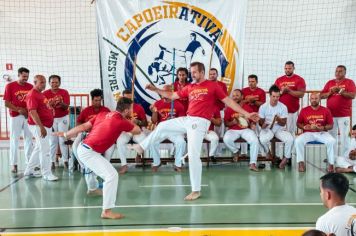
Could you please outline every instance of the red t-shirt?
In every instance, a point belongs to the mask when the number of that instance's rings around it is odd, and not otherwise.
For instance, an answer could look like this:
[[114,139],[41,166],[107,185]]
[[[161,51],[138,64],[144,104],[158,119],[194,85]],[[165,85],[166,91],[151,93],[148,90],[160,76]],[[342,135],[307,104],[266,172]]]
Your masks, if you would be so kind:
[[[36,110],[42,123],[45,127],[50,128],[52,127],[54,118],[53,116],[54,112],[52,108],[50,107],[48,103],[48,99],[42,93],[37,90],[33,88],[28,93],[26,97],[26,103],[28,111],[35,110]],[[30,114],[28,117],[28,123],[31,125],[36,125]]]
[[226,93],[222,89],[220,86],[216,86],[215,82],[207,80],[200,83],[195,83],[185,87],[180,91],[176,93],[181,97],[189,97],[189,104],[188,108],[187,115],[201,117],[210,120],[213,116],[216,106],[216,100],[221,100],[227,97]]
[[[227,107],[224,112],[224,121],[226,122],[230,122],[234,119],[240,114],[229,107]],[[228,127],[228,129],[237,130],[247,129],[244,127],[242,127],[238,122],[238,124]],[[249,105],[245,104],[241,106],[243,109],[250,113],[254,111],[253,110]]]
[[[3,100],[10,102],[12,104],[17,107],[21,107],[26,108],[26,102],[25,98],[28,93],[33,87],[34,86],[26,82],[25,83],[24,85],[20,85],[17,81],[15,81],[6,85]],[[11,117],[15,117],[19,115],[19,113],[11,110],[9,110],[10,115]]]
[[[224,92],[226,95],[227,96],[228,96],[227,89],[227,88],[226,84],[220,81],[216,81],[216,82],[221,88]],[[225,108],[225,104],[222,101],[218,100],[217,101],[217,106],[219,110],[219,111],[224,109]]]
[[[180,84],[178,80],[173,83],[175,93],[176,92],[181,91],[184,87],[190,84],[191,83]],[[184,111],[187,112],[188,108],[188,98],[179,98],[181,99],[177,99],[180,101],[184,108]]]
[[[346,98],[340,94],[338,92],[337,94],[333,94],[327,98],[327,106],[330,110],[334,118],[335,117],[346,117],[351,116],[352,99],[350,98]],[[321,92],[322,93],[324,93],[329,92],[331,88],[335,87],[339,87],[347,92],[356,92],[355,83],[350,79],[346,78],[338,82],[334,79],[328,81]]]
[[85,123],[96,116],[98,114],[102,112],[110,112],[110,111],[107,107],[103,106],[100,106],[98,110],[96,111],[93,106],[89,106],[82,110],[80,114],[77,118],[77,123]]
[[[218,109],[216,109],[213,115],[213,119],[214,118],[216,119],[221,118],[220,110]],[[212,123],[211,123],[208,130],[214,130],[214,126],[216,126]]]
[[93,118],[89,121],[93,126],[90,132],[84,140],[83,142],[89,146],[95,151],[99,153],[103,153],[115,143],[120,135],[123,131],[127,132],[131,131],[134,127],[133,123],[126,119],[122,117],[122,116],[119,112],[113,111],[115,112],[102,112]]
[[[252,98],[252,97],[257,101],[264,103],[266,102],[266,95],[265,91],[260,88],[255,88],[255,90],[251,90],[251,88],[249,87],[245,87],[247,88],[242,89],[242,93],[244,97],[244,99]],[[258,112],[259,108],[260,107],[253,103],[249,103],[249,106],[252,108],[253,112]]]
[[133,118],[135,118],[141,121],[147,121],[147,120],[144,108],[140,105],[136,103],[134,103],[133,106]]
[[68,105],[70,104],[70,97],[68,92],[66,91],[68,90],[60,89],[55,93],[50,89],[47,90],[43,92],[43,93],[48,100],[54,109],[55,115],[54,113],[54,118],[58,118],[63,117],[69,114],[69,113],[68,109],[63,109],[60,105],[59,103],[62,102]]
[[[154,107],[156,107],[158,115],[158,123],[169,119],[171,116],[171,102],[166,102],[162,99],[154,103]],[[184,116],[185,116],[185,110],[182,104],[177,100],[174,101],[173,114],[173,118]]]
[[[305,125],[309,124],[311,125],[313,124],[321,126],[329,125],[333,124],[333,118],[331,113],[329,109],[325,107],[321,106],[317,107],[319,108],[315,110],[310,106],[309,106],[307,107],[306,107],[301,110],[297,120],[297,123]],[[303,132],[319,132],[321,131],[311,130],[307,130]]]
[[[304,79],[298,75],[294,74],[293,75],[289,77],[285,75],[278,78],[275,82],[275,83],[280,89],[284,86],[288,86],[291,90],[295,91],[304,90],[306,89],[306,85]],[[286,105],[288,110],[288,113],[294,113],[298,111],[300,106],[300,99],[291,95],[287,93],[283,94],[281,94],[279,101]]]

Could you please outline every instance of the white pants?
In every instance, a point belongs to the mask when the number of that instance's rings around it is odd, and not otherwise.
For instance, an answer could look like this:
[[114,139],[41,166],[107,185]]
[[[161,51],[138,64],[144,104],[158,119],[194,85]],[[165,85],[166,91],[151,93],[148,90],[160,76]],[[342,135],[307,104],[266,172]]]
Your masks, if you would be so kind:
[[25,170],[25,175],[29,173],[33,172],[35,167],[41,166],[41,170],[42,176],[47,176],[52,175],[51,168],[50,147],[50,137],[52,134],[52,129],[50,128],[45,127],[47,134],[44,138],[41,138],[41,132],[39,126],[35,125],[29,125],[29,128],[31,132],[35,139],[35,144],[29,161]]
[[259,147],[259,143],[258,138],[256,134],[253,130],[249,129],[237,130],[232,130],[232,129],[226,131],[223,139],[225,144],[233,153],[237,153],[239,149],[237,143],[235,143],[235,140],[241,137],[250,145],[250,164],[256,164],[257,160],[258,153]]
[[10,117],[10,165],[17,165],[18,161],[18,153],[19,139],[21,135],[21,132],[23,129],[24,133],[24,147],[26,164],[27,164],[30,158],[33,147],[32,146],[32,137],[33,137],[30,131],[28,125],[27,120],[23,115],[19,115],[15,117]]
[[209,151],[209,157],[215,156],[217,148],[218,148],[219,142],[219,137],[216,132],[212,131],[213,130],[208,130],[208,131],[204,137],[204,139],[210,142],[210,147],[208,151]]
[[186,142],[184,139],[184,135],[169,135],[171,136],[167,137],[162,140],[151,145],[150,150],[151,156],[153,159],[153,166],[159,166],[160,164],[160,156],[159,152],[160,144],[164,139],[168,139],[169,140],[173,143],[175,151],[175,166],[180,167],[182,166],[182,159],[186,151]]
[[[350,117],[340,117],[336,118],[333,118],[333,122],[334,122],[332,130],[329,131],[332,136],[336,139],[336,142],[334,146],[334,150],[335,156],[341,155],[342,156],[348,156],[348,151],[350,143],[349,135],[350,127]],[[338,130],[340,133],[339,138],[338,135]],[[340,147],[338,149],[338,147],[339,142],[340,143]]]
[[118,184],[119,177],[117,172],[110,162],[104,158],[101,154],[96,152],[86,145],[81,143],[78,147],[77,151],[78,155],[78,159],[87,167],[104,180],[103,187],[103,209],[110,209],[115,207]]
[[343,168],[347,168],[352,167],[354,172],[356,172],[356,160],[351,160],[348,158],[340,156],[339,155],[336,159],[336,164],[335,162],[336,166],[335,167]]
[[149,148],[150,146],[168,135],[170,136],[181,135],[186,133],[187,135],[188,154],[189,160],[189,167],[190,179],[192,187],[192,191],[200,191],[201,189],[202,163],[200,158],[202,145],[204,137],[207,131],[211,121],[200,117],[187,116],[185,117],[180,117],[168,120],[160,123],[156,128],[145,140],[140,143],[140,146],[145,150]]
[[[56,156],[58,144],[59,142],[59,145],[62,157],[62,160],[66,162],[68,161],[68,146],[64,143],[66,138],[62,137],[52,136],[50,138],[50,153],[52,161],[53,162],[57,161],[56,160]],[[69,125],[69,117],[67,114],[66,116],[58,118],[54,118],[54,122],[52,128],[53,132],[64,132],[68,131]]]
[[334,150],[334,145],[336,141],[328,132],[305,132],[297,137],[295,141],[296,154],[297,158],[297,162],[304,162],[305,160],[304,153],[305,155],[305,145],[309,142],[313,141],[317,141],[323,143],[325,146],[326,144],[327,152],[328,163],[333,165],[335,161]]
[[137,135],[132,135],[131,133],[127,132],[122,132],[117,140],[117,145],[118,155],[121,161],[121,166],[127,165],[127,158],[129,154],[129,150],[127,146],[128,142],[133,138],[134,143],[138,143],[142,141],[147,136],[142,132]]
[[[88,190],[94,190],[98,188],[99,184],[97,178],[97,176],[90,168],[86,167],[78,158],[78,163],[79,161],[80,165],[84,167],[84,175],[86,182]],[[115,145],[112,145],[103,155],[106,160],[110,162],[112,155],[115,149]]]
[[297,116],[298,116],[297,112],[293,113],[288,113],[287,122],[286,127],[287,131],[291,133],[293,137],[295,137],[296,129]]
[[280,140],[285,144],[284,147],[284,157],[289,158],[291,158],[291,153],[293,146],[294,139],[290,132],[281,129],[277,131],[275,132],[277,133],[273,133],[272,130],[268,129],[262,129],[260,133],[260,138],[259,136],[260,141],[263,146],[263,154],[265,154],[264,152],[268,150],[269,150],[269,143],[270,141],[274,136]]

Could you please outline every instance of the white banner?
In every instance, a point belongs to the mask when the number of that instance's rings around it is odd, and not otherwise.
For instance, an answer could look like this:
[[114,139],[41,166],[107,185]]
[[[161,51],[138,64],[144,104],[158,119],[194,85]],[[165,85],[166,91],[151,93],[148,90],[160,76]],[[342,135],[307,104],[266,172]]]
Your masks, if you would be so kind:
[[106,106],[114,109],[116,105],[114,95],[132,87],[134,62],[136,57],[136,79],[134,85],[134,96],[136,101],[145,107],[147,114],[150,114],[148,106],[159,98],[158,95],[144,89],[146,84],[152,83],[159,87],[174,82],[177,68],[182,67],[189,68],[190,62],[199,61],[205,64],[207,71],[211,60],[211,68],[216,68],[221,76],[220,80],[226,83],[229,92],[233,89],[241,86],[243,59],[243,43],[245,22],[247,7],[247,0],[228,0],[181,1],[131,0],[124,1],[114,0],[98,0],[96,3],[102,79]]

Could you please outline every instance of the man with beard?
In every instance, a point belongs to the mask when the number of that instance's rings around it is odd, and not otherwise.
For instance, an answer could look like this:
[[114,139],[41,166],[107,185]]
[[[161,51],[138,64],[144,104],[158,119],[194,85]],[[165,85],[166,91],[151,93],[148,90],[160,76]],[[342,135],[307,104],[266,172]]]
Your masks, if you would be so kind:
[[[173,84],[175,93],[176,92],[181,91],[184,87],[190,84],[187,80],[188,80],[188,71],[186,68],[182,67],[181,67],[177,69],[177,78],[175,82]],[[180,101],[184,107],[184,112],[186,112],[188,108],[188,99],[186,98],[181,98],[177,100]]]
[[28,111],[26,107],[26,103],[25,99],[27,94],[33,87],[32,85],[27,82],[29,75],[29,69],[22,67],[18,69],[18,80],[10,83],[5,87],[5,91],[3,100],[5,101],[5,106],[9,109],[10,119],[10,164],[12,167],[12,172],[17,174],[18,168],[18,148],[20,135],[23,129],[24,135],[24,146],[26,165],[29,160],[31,155],[32,149],[32,135],[28,127],[27,120],[28,115]]
[[247,104],[251,107],[254,112],[258,112],[260,106],[266,102],[266,94],[264,90],[258,87],[257,86],[258,82],[258,78],[256,75],[252,74],[248,76],[248,87],[242,89],[242,94],[244,99],[243,102]]
[[[224,119],[225,125],[228,129],[224,136],[224,143],[236,156],[239,150],[235,141],[237,139],[241,137],[250,145],[250,160],[249,169],[257,172],[258,170],[256,166],[259,147],[259,143],[258,138],[256,134],[252,129],[256,129],[256,124],[252,122],[251,123],[247,122],[247,126],[241,122],[241,117],[240,113],[236,112],[228,107],[225,111]],[[232,99],[239,105],[243,99],[242,91],[236,88],[232,93]],[[241,107],[247,111],[252,112],[252,108],[245,104]]]
[[[346,156],[349,148],[349,136],[348,136],[350,128],[350,119],[352,107],[352,101],[355,97],[356,93],[356,89],[354,81],[345,77],[346,75],[346,68],[343,64],[336,67],[335,74],[335,79],[329,80],[326,84],[321,92],[321,99],[327,99],[327,108],[329,108],[333,116],[334,124],[333,128],[330,132],[332,136],[336,139],[336,142],[334,148],[335,155]],[[338,151],[337,145],[339,142],[340,139],[340,148]],[[339,138],[338,133],[341,133]]]
[[[28,122],[30,131],[35,139],[35,145],[28,163],[23,175],[27,178],[34,177],[39,177],[42,175],[43,180],[51,181],[55,181],[59,178],[53,175],[51,169],[50,146],[50,137],[52,133],[52,127],[54,119],[53,114],[53,109],[48,103],[48,99],[44,96],[42,92],[46,86],[46,78],[42,75],[36,75],[34,78],[34,85],[33,89],[29,91],[26,97],[26,105],[29,112]],[[40,165],[41,167],[41,173],[39,173],[34,168]]]
[[293,145],[294,140],[292,135],[286,130],[286,126],[288,114],[287,108],[284,104],[279,101],[280,97],[280,90],[277,85],[272,85],[269,90],[270,100],[269,102],[262,105],[259,110],[259,114],[261,118],[259,122],[261,129],[260,136],[259,138],[264,152],[267,152],[264,150],[269,150],[269,142],[274,136],[280,140],[284,143],[284,156],[281,161],[279,165],[279,169],[284,169],[288,161],[291,157],[291,153]]
[[280,102],[287,106],[288,111],[288,115],[286,127],[288,132],[295,136],[296,129],[296,125],[297,113],[300,107],[300,98],[303,98],[306,89],[306,85],[304,79],[300,76],[294,73],[295,68],[293,61],[287,61],[284,67],[285,73],[286,74],[276,79],[275,83],[281,91]]
[[299,129],[303,130],[303,134],[299,135],[295,140],[296,154],[298,165],[298,172],[305,172],[305,158],[304,156],[305,144],[312,141],[317,141],[322,143],[326,145],[327,150],[328,164],[328,172],[333,172],[335,159],[334,152],[334,145],[336,141],[327,131],[332,129],[333,125],[333,121],[331,113],[329,109],[320,105],[320,95],[316,93],[312,93],[310,96],[310,106],[303,108],[298,116],[297,125]]
[[[57,75],[51,75],[49,78],[49,83],[51,88],[43,92],[49,103],[54,110],[54,122],[52,128],[52,132],[64,132],[68,131],[69,125],[69,112],[68,110],[70,102],[70,97],[68,91],[60,88],[61,82],[61,77]],[[62,158],[65,168],[68,168],[68,146],[64,143],[64,139],[52,136],[50,138],[50,153],[52,160],[52,169],[56,168],[55,167],[56,155],[58,144],[61,152]]]
[[131,146],[140,154],[163,136],[164,137],[168,134],[175,135],[187,133],[187,136],[190,179],[192,187],[192,192],[184,198],[189,201],[198,199],[200,196],[202,171],[201,150],[204,137],[208,130],[212,116],[216,107],[216,102],[219,100],[223,102],[228,106],[233,108],[233,110],[243,114],[246,118],[250,118],[256,121],[259,119],[258,114],[254,113],[249,113],[244,110],[230,98],[226,94],[222,89],[213,82],[205,79],[205,65],[199,62],[195,62],[191,64],[191,72],[194,83],[186,87],[179,92],[172,92],[161,90],[150,84],[146,86],[146,88],[170,99],[178,99],[182,97],[189,97],[189,105],[186,117],[181,117],[161,122],[157,127],[142,143]]

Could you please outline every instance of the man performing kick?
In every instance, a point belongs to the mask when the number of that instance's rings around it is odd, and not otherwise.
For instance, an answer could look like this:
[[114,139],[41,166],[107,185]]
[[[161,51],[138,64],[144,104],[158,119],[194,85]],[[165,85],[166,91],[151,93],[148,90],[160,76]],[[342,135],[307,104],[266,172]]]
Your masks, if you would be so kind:
[[123,217],[123,214],[112,212],[111,209],[115,207],[118,183],[118,173],[108,160],[105,159],[101,154],[113,146],[122,132],[129,132],[135,135],[141,132],[139,127],[128,120],[132,111],[132,100],[124,97],[117,102],[116,112],[102,112],[87,122],[70,130],[66,133],[58,132],[55,135],[59,137],[70,138],[81,132],[91,130],[87,137],[79,144],[77,152],[79,160],[88,168],[104,180],[103,193],[103,210],[100,216],[105,219],[119,219]]
[[163,97],[171,99],[178,99],[184,97],[189,97],[189,105],[187,113],[187,116],[168,120],[160,123],[157,127],[142,143],[131,146],[139,153],[141,153],[148,148],[163,136],[169,134],[172,136],[187,133],[190,180],[192,187],[192,192],[184,198],[187,200],[194,200],[200,197],[202,169],[202,164],[200,159],[202,144],[204,137],[207,132],[215,107],[217,100],[220,100],[233,109],[246,117],[255,121],[259,119],[258,114],[254,113],[249,113],[244,110],[230,98],[224,92],[216,83],[205,79],[205,65],[199,62],[195,62],[191,64],[191,74],[195,83],[185,87],[180,92],[173,92],[161,90],[150,84],[146,86],[146,89],[156,92]]

